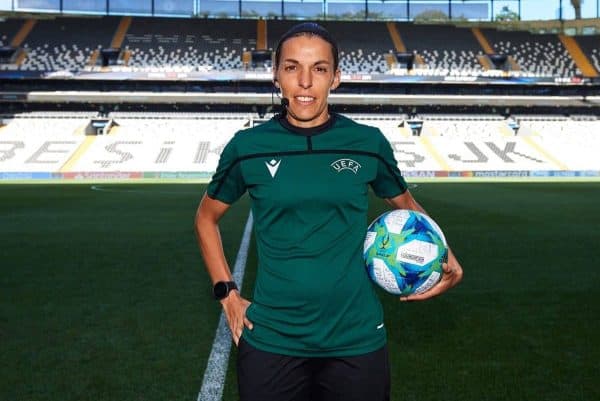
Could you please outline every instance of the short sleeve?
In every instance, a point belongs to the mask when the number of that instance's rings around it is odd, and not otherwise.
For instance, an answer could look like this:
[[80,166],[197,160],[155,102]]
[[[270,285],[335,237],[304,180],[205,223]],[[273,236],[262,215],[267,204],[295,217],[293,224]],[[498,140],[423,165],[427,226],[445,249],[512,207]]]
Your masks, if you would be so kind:
[[407,185],[398,167],[397,162],[394,156],[393,150],[388,140],[379,131],[379,154],[377,172],[375,179],[371,183],[372,188],[377,196],[383,198],[392,198],[405,192],[407,188]]
[[235,137],[225,146],[221,154],[217,168],[207,188],[207,194],[212,198],[228,204],[232,204],[242,196],[246,190],[246,186],[242,174],[241,165],[234,141]]

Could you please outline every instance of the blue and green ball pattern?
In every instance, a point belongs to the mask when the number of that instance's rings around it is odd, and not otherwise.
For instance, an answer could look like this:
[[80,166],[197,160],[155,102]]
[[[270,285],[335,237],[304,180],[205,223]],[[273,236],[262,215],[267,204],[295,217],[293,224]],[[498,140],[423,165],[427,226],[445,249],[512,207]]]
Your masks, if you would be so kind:
[[397,209],[382,214],[369,225],[366,236],[363,255],[369,277],[382,288],[388,292],[397,295],[406,295],[425,292],[438,282],[443,274],[442,265],[447,259],[447,244],[443,233],[437,224],[428,216],[417,211]]

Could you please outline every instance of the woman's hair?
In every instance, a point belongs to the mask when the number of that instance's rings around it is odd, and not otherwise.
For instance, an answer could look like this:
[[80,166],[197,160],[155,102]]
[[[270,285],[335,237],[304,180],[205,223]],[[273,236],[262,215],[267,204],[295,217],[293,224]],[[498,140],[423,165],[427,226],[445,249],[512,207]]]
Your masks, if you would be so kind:
[[334,64],[334,71],[338,69],[339,63],[339,54],[337,42],[333,38],[329,32],[325,28],[318,24],[313,22],[308,22],[304,23],[301,23],[294,26],[281,37],[277,45],[275,52],[275,68],[280,64],[281,49],[284,42],[291,38],[299,36],[317,36],[329,43],[331,45]]

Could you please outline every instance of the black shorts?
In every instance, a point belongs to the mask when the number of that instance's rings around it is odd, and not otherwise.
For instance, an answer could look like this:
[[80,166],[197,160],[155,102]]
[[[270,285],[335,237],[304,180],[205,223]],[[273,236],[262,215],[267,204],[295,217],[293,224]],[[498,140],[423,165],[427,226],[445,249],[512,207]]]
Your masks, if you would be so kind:
[[238,347],[237,371],[240,401],[390,401],[390,373],[387,346],[365,355],[349,357],[295,357],[276,354],[257,350],[241,338]]

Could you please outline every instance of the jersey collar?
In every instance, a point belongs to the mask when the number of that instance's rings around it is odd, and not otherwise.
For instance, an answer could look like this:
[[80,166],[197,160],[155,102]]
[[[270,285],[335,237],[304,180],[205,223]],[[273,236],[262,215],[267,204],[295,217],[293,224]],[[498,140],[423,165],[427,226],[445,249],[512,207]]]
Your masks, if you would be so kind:
[[299,135],[306,136],[311,136],[316,135],[322,133],[331,128],[335,124],[336,118],[336,113],[330,113],[330,117],[327,121],[320,125],[313,127],[308,128],[298,127],[293,125],[286,119],[284,114],[276,114],[275,118],[285,129]]

